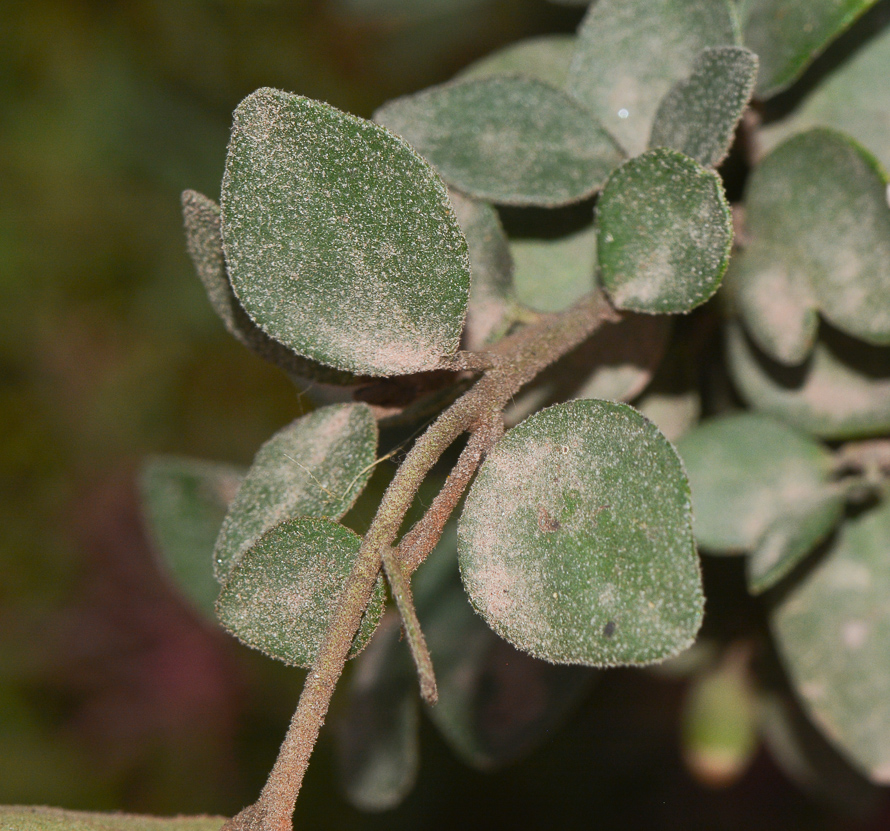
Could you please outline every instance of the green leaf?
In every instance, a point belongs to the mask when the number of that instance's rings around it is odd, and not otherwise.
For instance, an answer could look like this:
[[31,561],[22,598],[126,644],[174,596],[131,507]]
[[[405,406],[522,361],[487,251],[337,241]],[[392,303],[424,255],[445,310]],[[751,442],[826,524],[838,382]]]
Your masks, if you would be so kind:
[[580,667],[554,666],[519,652],[499,637],[473,612],[461,583],[457,560],[456,524],[450,523],[434,553],[418,571],[414,581],[415,599],[435,668],[439,693],[439,703],[426,711],[451,748],[469,765],[482,770],[492,770],[512,762],[529,753],[547,739],[589,689],[595,677],[593,670]]
[[684,705],[682,718],[683,752],[687,765],[698,780],[712,787],[725,787],[737,781],[749,766],[758,748],[758,741],[753,696],[742,656],[730,653],[720,665],[696,674],[692,679]]
[[766,530],[746,562],[746,573],[749,590],[754,595],[760,594],[775,585],[783,578],[832,532],[843,516],[845,501],[843,492],[837,487],[827,486],[813,496],[812,500],[795,507],[786,514],[778,516]]
[[374,118],[402,136],[436,167],[448,184],[474,197],[503,204],[552,207],[576,202],[595,193],[623,156],[611,138],[598,126],[591,115],[564,92],[531,78],[497,76],[478,80],[453,82],[390,102],[376,112]]
[[540,237],[523,237],[510,240],[510,249],[515,266],[514,281],[517,301],[530,308],[544,312],[554,312],[563,310],[594,290],[596,283],[597,256],[596,251],[596,232],[591,211],[589,224],[560,236]]
[[377,635],[355,663],[354,668],[346,683],[345,700],[335,724],[338,763],[346,794],[352,804],[364,811],[384,811],[398,806],[414,786],[419,766],[419,711],[417,699],[417,676],[406,646],[402,641],[398,614],[388,614],[383,618]]
[[732,227],[730,211],[718,175],[677,151],[656,148],[628,161],[610,176],[597,204],[598,254],[604,287],[618,308],[649,313],[671,313],[686,312],[706,301],[718,288],[728,263],[732,239]]
[[756,90],[758,98],[768,98],[791,84],[811,62],[835,38],[877,0],[769,0],[744,0],[741,8],[744,43],[759,56],[761,65]]
[[746,323],[751,337],[770,356],[784,364],[795,365],[802,363],[811,352],[817,338],[819,318],[807,277],[800,269],[800,264],[787,260],[781,246],[774,247],[771,243],[754,242],[732,258],[725,284],[731,288],[736,307]]
[[[301,517],[284,521],[265,533],[246,550],[232,568],[217,600],[216,611],[222,625],[243,643],[287,664],[308,667],[313,666],[325,634],[336,610],[335,603],[359,552],[362,540],[355,533],[330,519]],[[383,613],[385,594],[382,578],[378,580],[353,645],[351,656],[360,652],[371,638]]]
[[740,43],[735,7],[729,0],[599,0],[589,10],[578,32],[578,47],[570,69],[568,88],[618,140],[630,155],[637,155],[646,148],[657,108],[673,84],[689,76],[695,57],[706,47]]
[[655,116],[649,143],[649,147],[667,147],[680,151],[707,167],[717,167],[726,156],[732,144],[736,127],[751,97],[757,72],[757,57],[744,47],[723,46],[704,49],[696,59],[690,76],[676,83],[661,102]]
[[727,360],[733,381],[743,398],[755,408],[822,438],[839,439],[881,434],[890,430],[890,349],[865,344],[824,327],[809,359],[799,367],[787,367],[773,361],[750,342],[741,326],[736,322],[726,326]]
[[772,152],[756,169],[747,186],[746,227],[756,244],[766,244],[794,284],[806,278],[806,287],[796,290],[804,298],[811,296],[825,318],[846,333],[874,344],[890,344],[890,208],[887,201],[888,181],[876,160],[863,148],[844,135],[819,128],[794,137]]
[[751,550],[776,519],[806,507],[823,491],[832,471],[832,456],[824,447],[798,431],[766,416],[746,413],[720,417],[703,423],[678,441],[678,450],[685,464],[693,494],[694,529],[697,543],[715,553],[735,553]]
[[324,516],[338,519],[348,511],[366,484],[373,468],[377,445],[377,427],[369,407],[364,404],[343,404],[326,407],[299,418],[278,432],[260,448],[243,483],[226,516],[219,533],[214,553],[215,574],[220,583],[224,582],[230,570],[246,550],[266,531],[285,519],[296,516]]
[[452,190],[449,195],[458,221],[467,240],[471,267],[472,279],[464,333],[464,344],[467,349],[479,350],[504,333],[509,324],[513,303],[513,264],[507,238],[494,208],[489,204],[468,198]]
[[226,464],[171,456],[157,456],[146,461],[140,477],[140,488],[145,513],[153,539],[167,569],[175,582],[197,609],[214,618],[214,604],[220,589],[213,572],[213,556],[214,546],[228,507],[236,495],[245,473],[244,469]]
[[772,626],[782,658],[794,686],[810,714],[829,740],[876,783],[890,784],[890,698],[887,694],[887,679],[890,674],[890,559],[887,555],[887,542],[890,537],[890,503],[885,503],[846,523],[822,561],[781,600],[772,613]]
[[508,432],[489,455],[472,485],[459,526],[458,544],[463,581],[474,607],[497,633],[521,649],[548,661],[603,666],[648,664],[677,654],[691,644],[701,623],[703,601],[700,570],[692,537],[689,487],[677,453],[652,424],[627,405],[581,399],[542,410]]
[[201,816],[167,818],[111,813],[93,813],[46,807],[24,806],[0,806],[0,825],[7,831],[218,831],[226,821],[224,817]]
[[508,45],[472,63],[455,77],[461,80],[477,80],[498,75],[519,75],[536,79],[557,88],[563,88],[566,84],[569,68],[575,49],[575,36],[570,34],[552,34],[522,40]]
[[887,68],[890,64],[890,28],[886,24],[890,19],[890,9],[885,8],[873,32],[883,25],[883,30],[876,34],[842,62],[805,95],[797,107],[785,118],[763,126],[757,133],[763,148],[768,151],[796,133],[818,126],[822,126],[844,131],[860,142],[880,159],[886,170],[890,168],[890,85],[886,84]]
[[247,97],[236,110],[222,190],[221,229],[231,283],[245,310],[264,331],[302,356],[346,371],[375,375],[397,375],[435,369],[458,348],[469,289],[469,264],[464,241],[443,185],[425,161],[387,130],[316,101],[264,88]]
[[332,384],[355,384],[359,379],[355,376],[305,359],[271,338],[255,324],[241,305],[233,291],[227,274],[220,230],[220,210],[216,203],[196,191],[187,190],[182,193],[182,205],[188,250],[212,307],[222,321],[230,334],[261,357],[278,366],[290,375],[302,379],[309,379]]

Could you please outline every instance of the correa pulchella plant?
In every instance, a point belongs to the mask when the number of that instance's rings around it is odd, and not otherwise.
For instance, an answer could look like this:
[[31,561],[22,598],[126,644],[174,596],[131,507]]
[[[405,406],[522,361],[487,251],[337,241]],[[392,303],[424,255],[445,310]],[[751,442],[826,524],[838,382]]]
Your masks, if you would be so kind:
[[[143,483],[153,529],[188,591],[242,642],[309,673],[279,757],[258,800],[223,826],[232,831],[288,830],[306,766],[346,661],[365,650],[350,673],[338,733],[348,795],[361,807],[390,808],[410,790],[417,765],[417,687],[435,724],[462,757],[485,768],[532,746],[588,687],[590,668],[653,664],[690,648],[703,620],[704,593],[696,544],[712,555],[745,555],[749,592],[761,595],[785,682],[770,682],[738,640],[693,661],[686,741],[694,763],[716,779],[751,757],[758,732],[799,779],[819,780],[819,760],[807,756],[787,693],[792,688],[809,718],[860,779],[890,784],[890,441],[890,309],[890,212],[883,161],[890,159],[890,12],[880,3],[842,41],[838,59],[804,75],[809,64],[874,3],[856,0],[597,0],[575,33],[517,43],[473,65],[449,83],[389,102],[369,122],[293,93],[261,88],[235,111],[219,204],[191,190],[182,195],[189,250],[214,308],[235,337],[331,400],[277,432],[259,451],[249,470],[166,457],[148,465]],[[479,684],[500,637],[531,656],[545,693],[540,711],[505,735],[487,735],[478,714]],[[399,453],[400,462],[362,535],[342,522],[358,499],[373,496],[381,461]],[[702,381],[702,332],[722,328],[722,350]],[[736,177],[731,206],[718,168]]]

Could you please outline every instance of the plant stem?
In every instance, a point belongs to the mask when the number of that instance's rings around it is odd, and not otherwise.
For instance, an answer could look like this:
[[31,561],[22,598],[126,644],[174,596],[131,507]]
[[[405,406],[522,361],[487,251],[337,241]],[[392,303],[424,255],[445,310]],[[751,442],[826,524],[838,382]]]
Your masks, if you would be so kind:
[[[383,496],[376,515],[364,539],[352,571],[336,603],[337,610],[320,647],[316,662],[307,676],[301,696],[275,764],[257,802],[226,823],[221,831],[288,831],[303,777],[334,691],[382,565],[384,552],[391,546],[422,481],[447,448],[466,430],[485,432],[516,392],[551,364],[583,342],[605,322],[617,322],[619,316],[598,291],[562,313],[543,315],[533,324],[501,340],[490,350],[496,359],[485,358],[478,364],[488,366],[476,384],[442,413],[412,447]],[[485,452],[472,451],[463,469],[449,490],[447,484],[439,507],[454,507]],[[428,536],[418,550],[424,556],[431,548]],[[429,525],[445,526],[439,511]]]

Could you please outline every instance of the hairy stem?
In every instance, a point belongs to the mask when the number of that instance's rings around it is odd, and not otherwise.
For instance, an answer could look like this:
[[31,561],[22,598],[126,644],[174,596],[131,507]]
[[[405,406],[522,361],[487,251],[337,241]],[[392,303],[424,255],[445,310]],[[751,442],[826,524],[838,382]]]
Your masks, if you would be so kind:
[[[479,363],[462,358],[463,365],[487,366],[477,383],[440,415],[411,448],[384,495],[374,519],[364,539],[352,571],[337,600],[336,611],[318,653],[317,661],[307,676],[301,696],[275,764],[257,802],[226,823],[222,831],[288,831],[309,758],[325,718],[333,691],[341,674],[354,637],[382,566],[384,553],[393,544],[403,520],[424,478],[448,447],[465,431],[492,425],[512,396],[551,364],[583,342],[604,323],[620,319],[601,293],[594,293],[563,313],[543,315],[533,324],[499,341]],[[442,500],[441,507],[454,507],[485,450],[471,462],[475,449],[466,463],[471,473],[461,472]],[[445,526],[439,514],[429,526]],[[428,553],[429,536],[417,550]]]

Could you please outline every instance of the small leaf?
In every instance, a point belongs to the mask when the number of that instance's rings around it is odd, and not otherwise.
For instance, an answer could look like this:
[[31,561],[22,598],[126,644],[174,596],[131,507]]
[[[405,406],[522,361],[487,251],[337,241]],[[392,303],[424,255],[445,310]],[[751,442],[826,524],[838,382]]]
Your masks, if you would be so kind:
[[819,129],[793,137],[771,153],[754,171],[747,187],[746,228],[756,242],[767,243],[793,281],[806,277],[807,286],[798,292],[811,297],[826,319],[847,334],[878,345],[890,344],[890,209],[887,202],[888,180],[875,159],[856,143],[840,133]]
[[200,611],[212,617],[219,586],[213,575],[213,552],[215,543],[227,509],[240,487],[245,472],[242,468],[220,463],[168,456],[150,458],[144,465],[140,479],[141,493],[148,524],[163,561],[177,585]]
[[817,338],[819,318],[806,275],[769,243],[755,241],[732,259],[725,284],[731,286],[738,311],[746,322],[751,336],[762,349],[773,358],[785,364],[794,365],[802,363],[811,352]]
[[783,578],[832,532],[842,518],[845,504],[844,494],[838,488],[826,486],[814,496],[811,502],[795,507],[786,514],[778,516],[767,529],[746,562],[746,574],[749,591],[756,595],[762,593],[776,584]]
[[890,537],[890,503],[885,503],[847,522],[822,561],[779,602],[772,615],[772,626],[781,655],[792,682],[814,721],[822,728],[829,740],[876,783],[890,785],[890,698],[887,694],[887,679],[890,674],[890,560],[887,556],[887,542]]
[[[216,605],[217,614],[224,627],[245,644],[287,664],[308,667],[313,666],[325,634],[336,610],[335,603],[359,552],[362,540],[355,533],[330,519],[301,517],[284,521],[265,533],[245,551],[229,573]],[[382,578],[378,580],[352,649],[351,656],[360,652],[371,638],[382,616],[385,596]]]
[[701,546],[715,553],[736,553],[752,549],[777,518],[810,505],[823,490],[832,472],[832,455],[818,443],[794,429],[763,415],[745,413],[717,418],[703,423],[680,440],[678,450],[683,459],[692,489],[695,537]]
[[578,32],[578,47],[570,69],[568,88],[618,140],[630,155],[637,155],[646,148],[655,114],[662,99],[674,83],[689,76],[695,58],[705,47],[739,43],[739,32],[734,5],[730,0],[598,0],[589,10]]
[[752,93],[757,71],[757,57],[744,47],[723,46],[704,49],[696,59],[690,77],[676,83],[662,101],[656,113],[649,143],[650,147],[667,147],[680,151],[707,167],[717,167],[727,154],[733,141],[735,130]]
[[220,529],[214,553],[215,573],[221,584],[242,554],[265,532],[283,520],[295,516],[311,516],[342,517],[355,501],[370,477],[377,449],[377,427],[369,407],[363,404],[341,404],[323,408],[298,419],[277,433],[259,449],[243,484],[231,506]]
[[817,55],[858,17],[877,0],[770,0],[747,0],[742,6],[744,44],[758,54],[761,66],[756,90],[758,98],[767,98],[787,87],[798,77]]
[[472,279],[464,333],[464,344],[467,349],[479,350],[503,333],[509,324],[509,316],[513,303],[513,264],[507,239],[495,209],[489,204],[468,198],[455,191],[450,191],[449,195],[458,221],[467,240],[471,267]]
[[542,237],[525,237],[510,239],[510,249],[515,265],[514,279],[517,301],[530,308],[544,312],[562,311],[581,298],[594,290],[597,264],[596,243],[596,232],[591,211],[589,224],[560,236]]
[[463,238],[442,183],[424,160],[385,129],[316,101],[265,88],[250,95],[237,107],[223,183],[221,225],[225,255],[233,288],[246,311],[264,331],[299,354],[335,368],[371,375],[397,375],[435,369],[458,348],[469,288],[469,263]]
[[358,659],[346,683],[345,700],[335,724],[339,768],[347,797],[358,809],[366,811],[384,811],[398,806],[414,786],[419,766],[419,711],[417,699],[417,677],[405,646],[401,641],[399,619],[395,613],[384,616],[376,636]]
[[677,654],[691,644],[701,622],[703,600],[700,573],[692,536],[688,483],[676,452],[651,423],[627,405],[581,399],[542,410],[508,432],[484,462],[469,493],[459,527],[458,543],[463,581],[474,607],[497,633],[521,649],[549,661],[604,666],[649,664]]
[[0,806],[0,826],[8,831],[218,831],[227,820],[223,817],[201,816],[167,818],[111,813],[94,813],[46,807],[24,806]]
[[885,169],[890,169],[890,84],[886,84],[887,68],[890,64],[890,8],[884,7],[877,20],[872,19],[865,35],[866,39],[855,52],[834,68],[811,90],[805,95],[799,105],[784,118],[765,125],[758,132],[758,137],[767,152],[794,134],[815,127],[822,126],[844,131],[860,142],[880,159]]
[[743,398],[755,408],[822,438],[839,439],[881,434],[890,430],[890,349],[868,345],[823,327],[810,358],[799,367],[787,367],[772,361],[751,343],[742,327],[736,322],[726,327],[727,359],[732,379]]
[[751,763],[758,746],[754,706],[745,663],[738,654],[730,653],[720,665],[694,676],[687,694],[683,715],[683,752],[686,763],[695,778],[704,784],[716,788],[729,786],[740,778]]
[[552,34],[522,40],[508,45],[472,63],[456,76],[458,80],[477,80],[498,75],[519,75],[536,79],[557,88],[563,88],[567,80],[569,68],[575,49],[575,36],[570,34]]
[[527,755],[548,738],[589,689],[596,676],[592,670],[580,667],[554,666],[519,652],[499,637],[473,612],[461,583],[457,560],[455,524],[450,523],[435,551],[417,573],[414,581],[415,597],[436,670],[440,703],[426,711],[447,743],[468,764],[480,770],[494,770]]
[[649,313],[671,313],[686,312],[706,301],[718,288],[728,263],[732,237],[730,210],[717,174],[678,152],[666,149],[654,149],[625,163],[609,179],[597,204],[598,253],[604,287],[618,308]]
[[278,366],[293,377],[335,384],[354,384],[360,379],[349,373],[342,372],[303,358],[271,338],[251,320],[233,292],[226,270],[220,227],[220,213],[218,204],[196,191],[187,190],[182,193],[182,205],[188,250],[212,307],[222,321],[230,334],[261,357]]
[[479,80],[453,82],[392,101],[377,111],[374,118],[402,136],[436,167],[448,184],[476,198],[504,204],[553,207],[581,200],[596,192],[623,156],[611,138],[598,126],[591,115],[564,92],[531,78],[497,76]]

